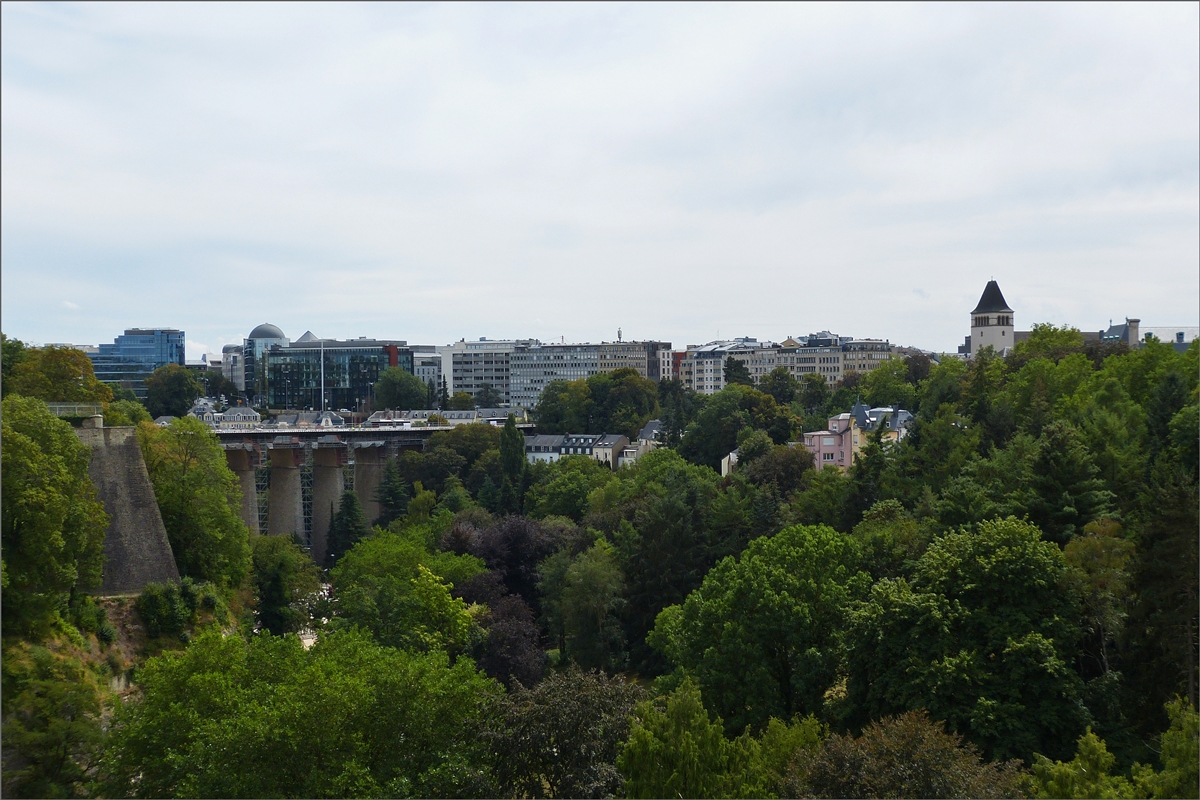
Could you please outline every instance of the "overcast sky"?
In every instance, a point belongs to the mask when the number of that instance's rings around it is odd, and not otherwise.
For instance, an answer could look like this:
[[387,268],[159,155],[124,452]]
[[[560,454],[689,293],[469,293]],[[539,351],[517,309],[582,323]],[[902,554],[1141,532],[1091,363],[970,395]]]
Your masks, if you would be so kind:
[[683,345],[745,335],[774,340],[824,329],[943,351],[960,344],[986,280],[997,278],[1022,330],[1041,320],[1093,330],[1130,315],[1146,325],[1197,325],[1200,311],[1200,5],[461,5],[38,5],[6,2],[2,7],[1,273],[3,332],[30,341],[96,344],[130,327],[170,326],[186,330],[189,359],[239,341],[259,322],[274,322],[290,336],[379,337],[434,344],[484,336],[576,341],[651,338]]

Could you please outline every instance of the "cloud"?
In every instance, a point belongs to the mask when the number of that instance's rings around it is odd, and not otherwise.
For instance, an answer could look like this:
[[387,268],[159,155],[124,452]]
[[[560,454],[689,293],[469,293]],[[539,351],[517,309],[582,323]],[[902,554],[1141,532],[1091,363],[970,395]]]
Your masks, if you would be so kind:
[[[608,339],[619,325],[632,337],[705,342],[715,329],[769,339],[820,328],[936,348],[953,348],[988,277],[996,275],[1022,326],[1042,319],[1092,329],[1110,316],[1195,324],[1200,286],[1200,13],[1196,6],[376,6],[157,6],[4,4],[0,9],[2,305],[6,331],[46,340],[108,341],[124,327],[169,324],[209,341],[235,341],[268,319],[295,336],[309,328],[334,337],[369,335],[443,344],[466,336]],[[89,299],[89,315],[69,315],[50,301],[64,280]],[[917,305],[905,289],[918,276],[926,294]]]
[[81,307],[77,304],[73,302],[66,300],[62,300],[62,306],[68,309],[73,310],[79,310]]
[[202,343],[187,339],[185,343],[186,360],[197,361],[203,358],[212,351],[207,344]]

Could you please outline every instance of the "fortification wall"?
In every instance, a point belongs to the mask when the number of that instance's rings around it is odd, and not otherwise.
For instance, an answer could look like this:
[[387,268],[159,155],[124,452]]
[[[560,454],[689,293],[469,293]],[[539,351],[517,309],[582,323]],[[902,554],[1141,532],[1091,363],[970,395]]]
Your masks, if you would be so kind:
[[150,582],[179,581],[179,574],[133,427],[101,428],[84,428],[75,431],[80,440],[91,449],[89,475],[110,518],[104,546],[106,558],[101,585],[94,593],[99,596],[138,593]]

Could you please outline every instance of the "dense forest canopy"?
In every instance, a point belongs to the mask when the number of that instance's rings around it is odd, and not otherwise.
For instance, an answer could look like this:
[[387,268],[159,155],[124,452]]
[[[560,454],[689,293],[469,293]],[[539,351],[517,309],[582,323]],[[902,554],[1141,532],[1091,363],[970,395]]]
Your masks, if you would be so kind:
[[[150,588],[127,606],[86,596],[99,577],[105,517],[86,477],[86,451],[41,402],[59,397],[59,374],[79,366],[72,358],[5,341],[3,430],[4,792],[45,796],[970,797],[1197,797],[1198,587],[1198,353],[1151,340],[1139,349],[1085,342],[1075,330],[1039,326],[1004,358],[988,349],[970,360],[901,358],[833,386],[777,371],[756,382],[732,368],[733,382],[710,398],[626,370],[548,386],[534,414],[541,432],[636,434],[651,419],[662,420],[661,445],[616,471],[584,455],[528,464],[517,426],[460,425],[386,465],[377,498],[382,515],[366,520],[357,495],[346,492],[333,517],[324,572],[296,542],[250,535],[238,519],[239,489],[213,435],[194,419],[155,427],[136,403],[86,389],[114,418],[140,424],[139,439],[183,582]],[[861,398],[872,406],[899,405],[915,415],[901,439],[870,435],[850,469],[820,468],[797,440]],[[736,447],[740,461],[725,478],[714,469]]]

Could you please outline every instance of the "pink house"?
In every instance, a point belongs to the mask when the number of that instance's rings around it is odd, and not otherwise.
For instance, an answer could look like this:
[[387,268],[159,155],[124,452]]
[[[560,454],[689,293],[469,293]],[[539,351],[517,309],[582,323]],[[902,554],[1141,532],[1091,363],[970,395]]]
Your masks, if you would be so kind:
[[803,433],[803,446],[814,455],[814,467],[822,469],[828,466],[836,466],[844,471],[852,465],[860,450],[866,443],[866,432],[860,428],[854,416],[847,412],[828,418],[828,430]]

